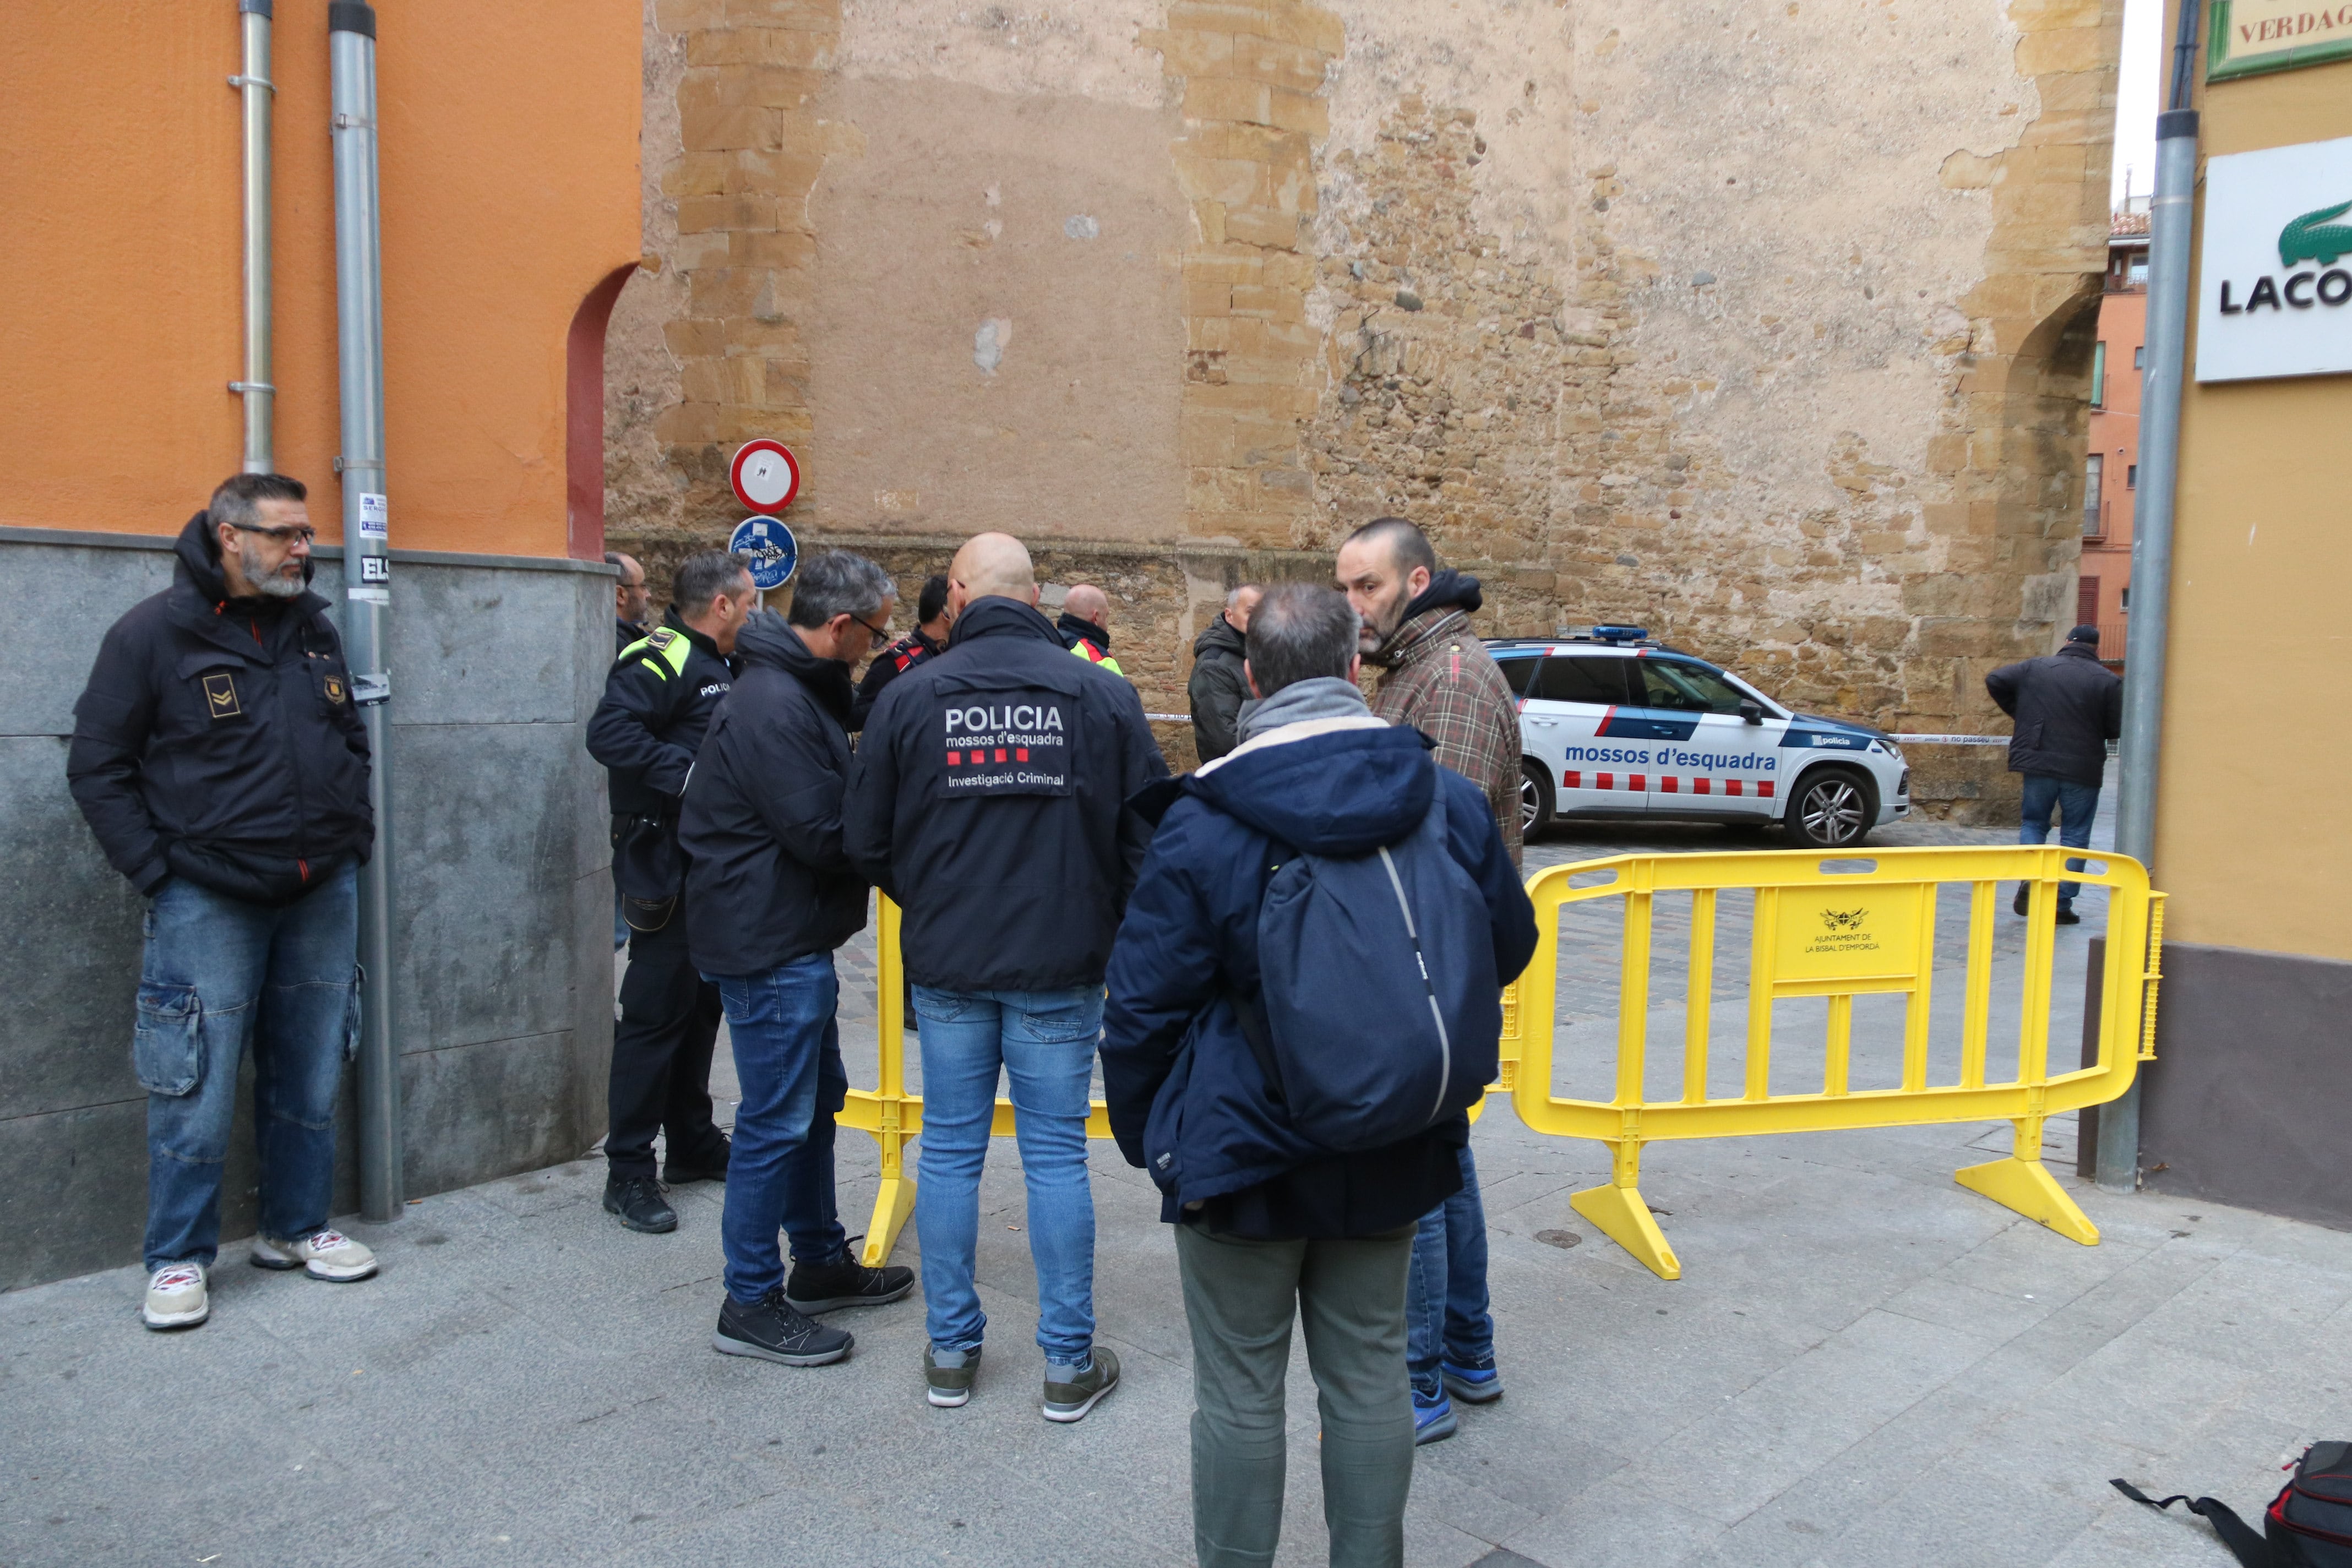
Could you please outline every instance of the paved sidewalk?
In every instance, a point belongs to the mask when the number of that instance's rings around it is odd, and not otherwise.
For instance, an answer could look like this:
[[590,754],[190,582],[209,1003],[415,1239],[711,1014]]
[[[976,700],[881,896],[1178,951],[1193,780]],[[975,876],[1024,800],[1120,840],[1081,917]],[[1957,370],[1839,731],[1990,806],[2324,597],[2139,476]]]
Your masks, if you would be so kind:
[[[979,1394],[958,1412],[923,1403],[919,1300],[851,1315],[858,1349],[840,1366],[800,1372],[714,1355],[719,1189],[677,1188],[678,1233],[630,1236],[603,1214],[594,1159],[425,1200],[392,1226],[352,1226],[385,1257],[380,1279],[345,1288],[245,1268],[242,1243],[225,1249],[210,1326],[171,1337],[139,1328],[135,1268],[0,1296],[0,1564],[1181,1564],[1189,1561],[1189,1345],[1156,1194],[1105,1144],[1094,1150],[1101,1333],[1127,1365],[1126,1385],[1076,1427],[1044,1423],[1016,1152],[1000,1140],[984,1185],[980,1281],[994,1326]],[[1585,1565],[2211,1568],[2227,1560],[2205,1526],[2123,1502],[2106,1477],[2259,1506],[2300,1443],[2352,1434],[2352,1235],[2151,1196],[2113,1198],[2065,1178],[2106,1237],[2082,1248],[1955,1186],[1950,1172],[2005,1150],[2006,1127],[1979,1125],[1654,1146],[1643,1187],[1684,1261],[1685,1279],[1660,1282],[1570,1212],[1569,1195],[1606,1177],[1599,1145],[1538,1138],[1500,1110],[1478,1126],[1507,1397],[1418,1457],[1408,1518],[1410,1563]],[[1292,1492],[1282,1563],[1322,1562],[1313,1398],[1299,1360],[1291,1376]],[[843,1136],[843,1209],[862,1217],[875,1190],[871,1141]],[[1560,1041],[1567,1071],[1596,1034],[1569,1007]],[[854,1079],[870,1075],[871,1023],[845,1029]],[[1602,852],[1555,841],[1544,858]]]

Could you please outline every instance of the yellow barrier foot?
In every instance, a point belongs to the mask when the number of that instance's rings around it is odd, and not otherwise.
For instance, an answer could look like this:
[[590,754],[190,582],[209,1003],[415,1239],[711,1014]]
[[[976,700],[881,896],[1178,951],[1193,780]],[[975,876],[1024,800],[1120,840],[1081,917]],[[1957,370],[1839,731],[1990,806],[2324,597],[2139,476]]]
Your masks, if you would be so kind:
[[2098,1245],[2099,1231],[2040,1161],[2011,1157],[1962,1169],[1954,1175],[1958,1184],[2087,1247]]
[[1636,1188],[1610,1184],[1578,1193],[1571,1199],[1571,1207],[1664,1279],[1679,1279],[1680,1264]]
[[886,1177],[881,1184],[860,1257],[863,1267],[879,1268],[887,1261],[899,1233],[913,1212],[917,1184],[913,1176]]

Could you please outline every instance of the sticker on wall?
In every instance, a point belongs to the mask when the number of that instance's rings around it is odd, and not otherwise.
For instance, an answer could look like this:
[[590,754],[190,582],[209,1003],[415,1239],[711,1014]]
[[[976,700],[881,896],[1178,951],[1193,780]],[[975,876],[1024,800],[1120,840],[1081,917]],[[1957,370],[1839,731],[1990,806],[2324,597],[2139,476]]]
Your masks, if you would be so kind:
[[383,538],[388,537],[388,506],[386,498],[380,494],[362,492],[359,497],[359,532],[362,537]]

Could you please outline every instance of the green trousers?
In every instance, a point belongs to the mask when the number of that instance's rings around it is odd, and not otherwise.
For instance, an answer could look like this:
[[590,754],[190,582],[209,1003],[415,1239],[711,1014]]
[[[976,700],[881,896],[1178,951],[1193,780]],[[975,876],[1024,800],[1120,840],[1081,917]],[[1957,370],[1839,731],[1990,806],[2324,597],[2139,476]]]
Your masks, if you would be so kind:
[[1194,1353],[1196,1407],[1191,1427],[1195,1542],[1200,1568],[1260,1568],[1273,1562],[1279,1536],[1286,1480],[1285,1387],[1294,1316],[1302,1325],[1321,1419],[1320,1461],[1332,1568],[1401,1568],[1403,1559],[1402,1517],[1412,1478],[1414,1428],[1406,1357],[1405,1289],[1414,1227],[1358,1240],[1257,1241],[1181,1224],[1175,1227],[1182,1289]]

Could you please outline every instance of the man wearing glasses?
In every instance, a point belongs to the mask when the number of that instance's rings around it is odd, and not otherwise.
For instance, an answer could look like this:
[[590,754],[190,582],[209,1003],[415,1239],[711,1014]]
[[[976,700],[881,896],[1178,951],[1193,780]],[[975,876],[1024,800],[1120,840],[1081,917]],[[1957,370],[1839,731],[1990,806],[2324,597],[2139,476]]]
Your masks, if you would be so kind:
[[369,751],[328,600],[309,590],[312,538],[302,483],[279,474],[241,474],[225,481],[178,536],[173,585],[134,606],[107,632],[77,711],[67,768],[71,790],[110,861],[148,901],[131,1065],[149,1095],[149,1209],[143,1250],[150,1279],[142,1316],[152,1330],[195,1328],[209,1316],[207,1277],[217,1253],[221,1184],[243,1054],[254,1056],[259,1187],[253,1264],[333,1281],[362,1280],[376,1272],[372,1251],[330,1228],[335,1100],[358,1018],[356,871],[373,848]]

